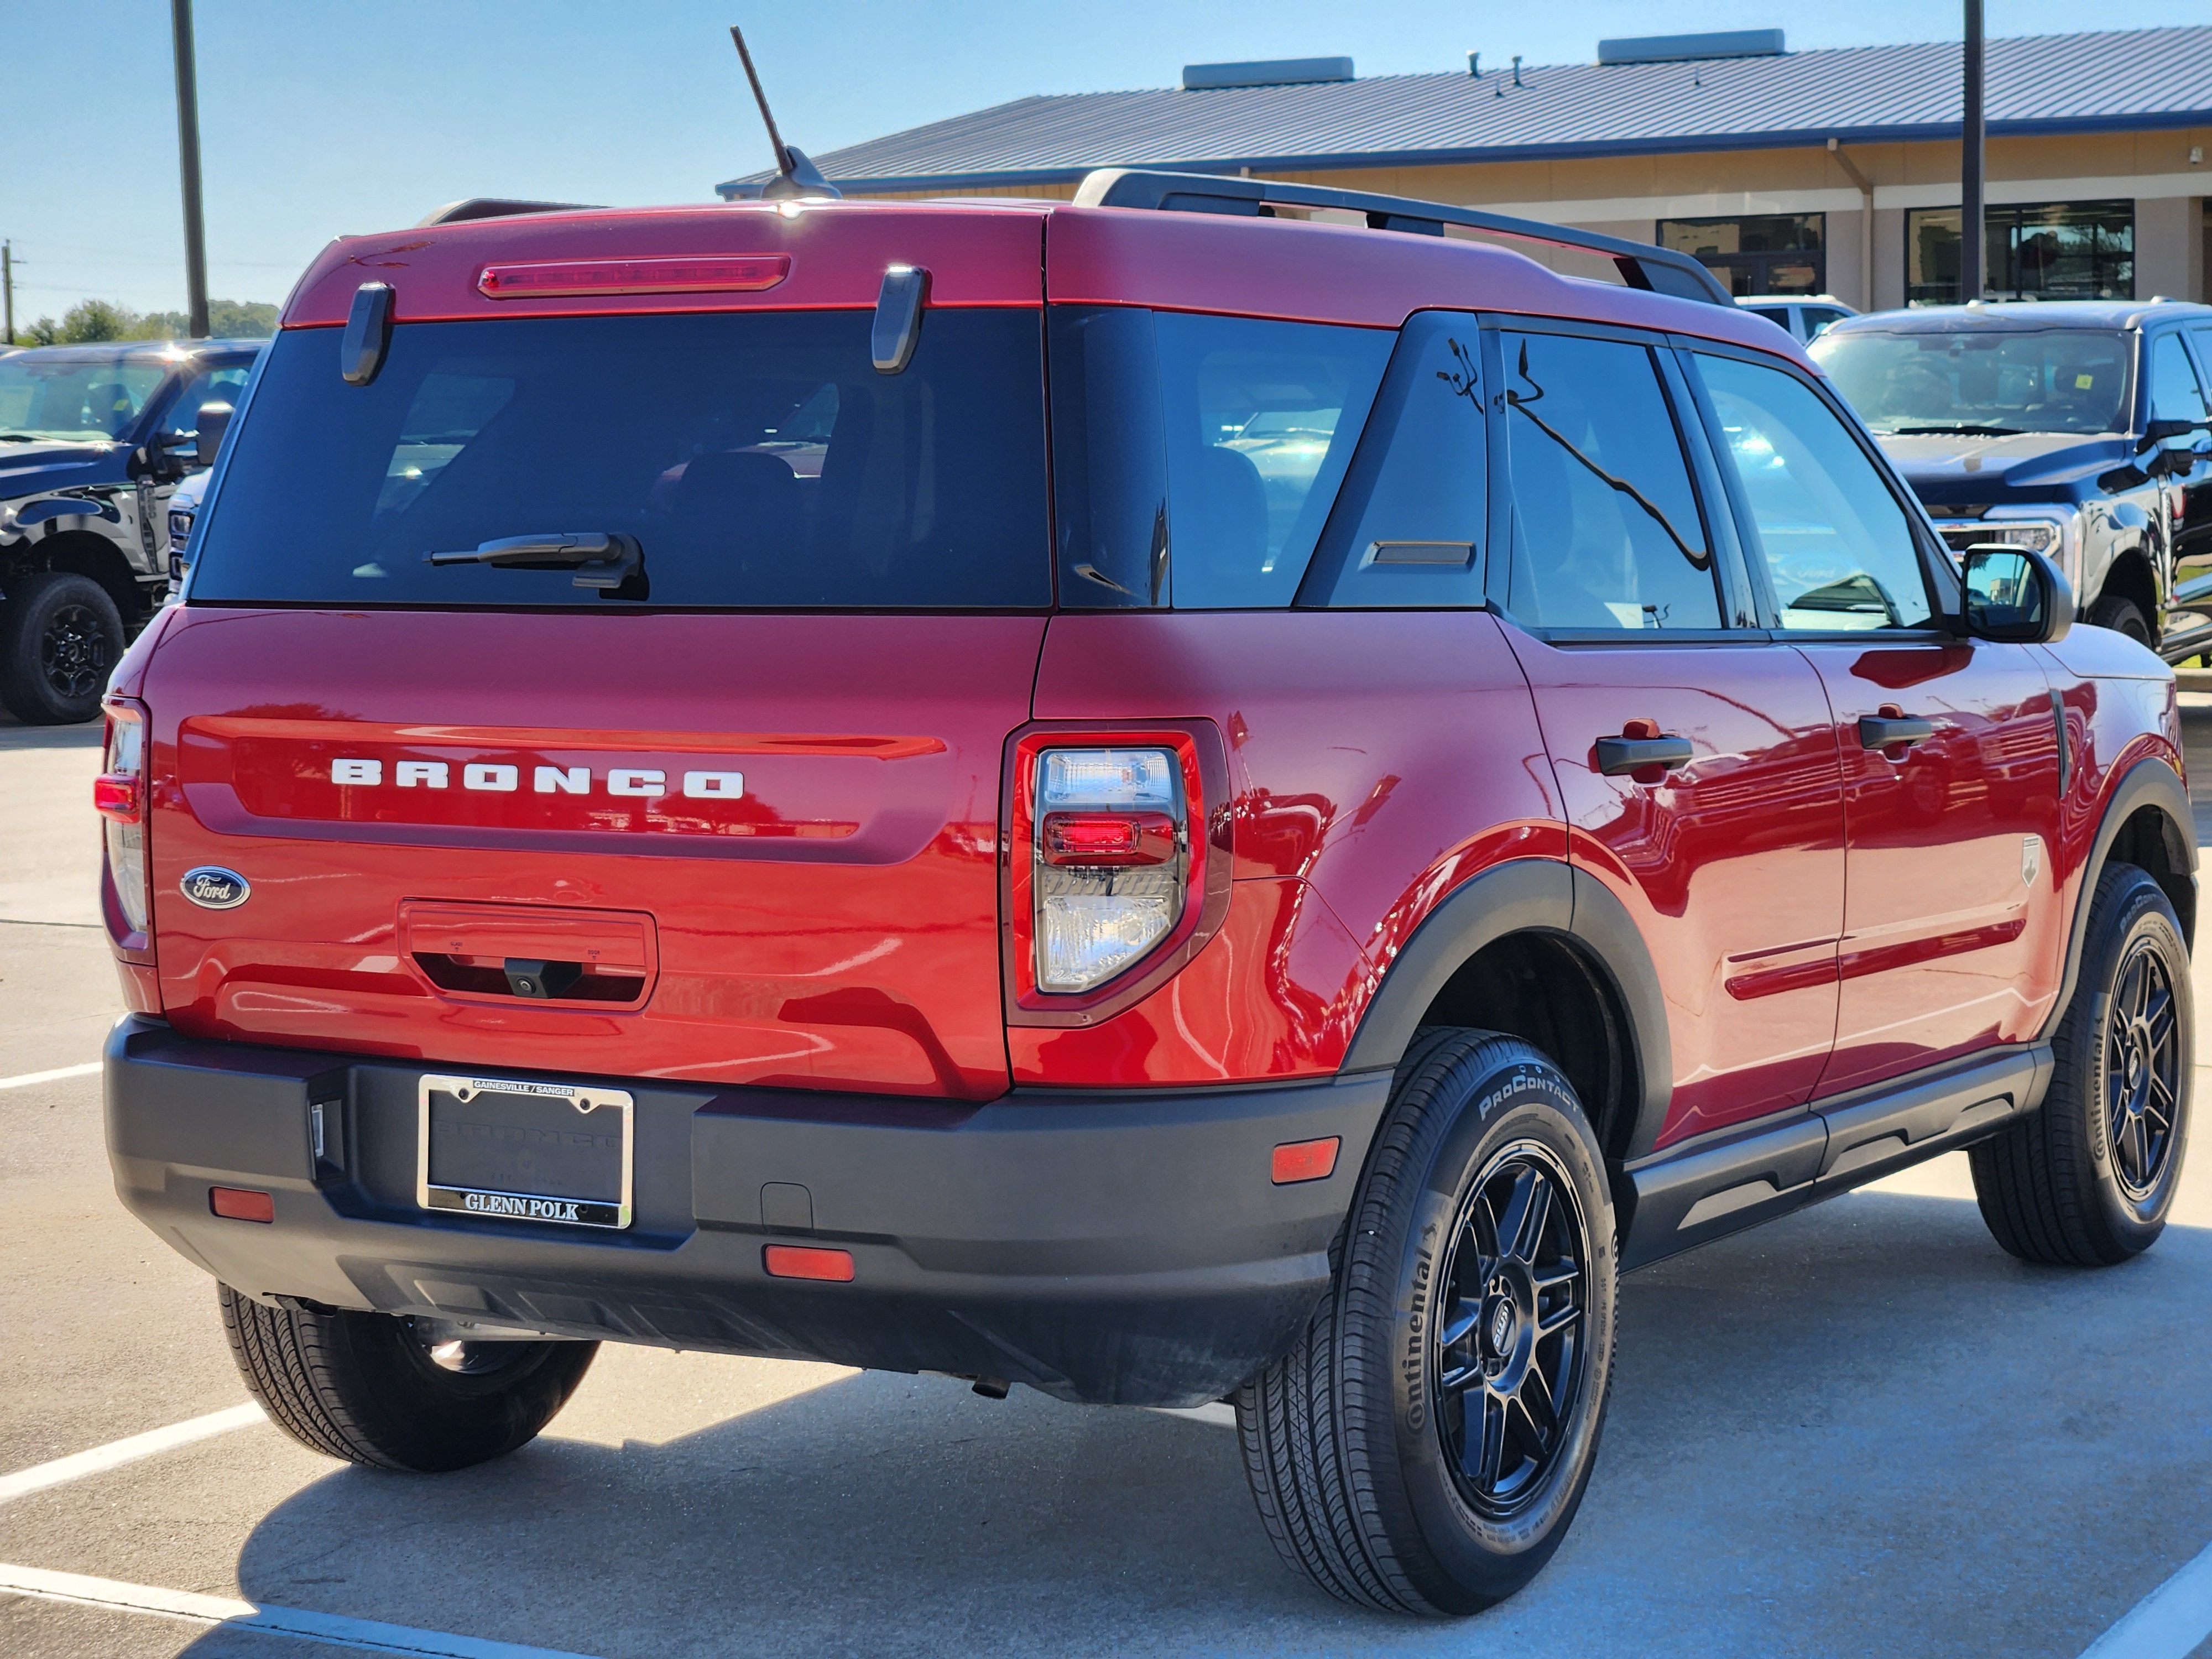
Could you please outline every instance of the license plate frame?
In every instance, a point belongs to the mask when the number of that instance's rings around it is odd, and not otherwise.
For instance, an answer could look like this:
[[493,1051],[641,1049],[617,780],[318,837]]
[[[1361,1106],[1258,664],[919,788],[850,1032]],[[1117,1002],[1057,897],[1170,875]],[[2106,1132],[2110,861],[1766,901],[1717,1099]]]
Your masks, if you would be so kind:
[[[608,1231],[626,1230],[634,1219],[635,1098],[629,1091],[593,1085],[559,1083],[447,1073],[424,1073],[419,1078],[416,1195],[419,1208],[443,1214]],[[433,1179],[434,1097],[443,1094],[462,1107],[485,1095],[515,1096],[542,1105],[564,1102],[593,1127],[593,1140],[619,1134],[617,1192],[611,1197],[599,1193],[534,1193],[504,1184]],[[526,1145],[535,1136],[543,1146],[550,1131],[520,1123],[470,1127],[488,1128]],[[599,1113],[613,1112],[615,1126],[603,1126]]]

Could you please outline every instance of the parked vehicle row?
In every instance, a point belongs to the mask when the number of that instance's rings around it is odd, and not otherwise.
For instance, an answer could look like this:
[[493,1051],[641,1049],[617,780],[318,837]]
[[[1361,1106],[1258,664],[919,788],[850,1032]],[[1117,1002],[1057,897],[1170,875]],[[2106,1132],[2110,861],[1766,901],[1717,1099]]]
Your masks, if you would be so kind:
[[226,418],[263,343],[251,340],[33,348],[0,356],[0,703],[22,721],[47,725],[91,720],[129,636],[167,596],[169,580],[165,506],[179,481],[213,460]]

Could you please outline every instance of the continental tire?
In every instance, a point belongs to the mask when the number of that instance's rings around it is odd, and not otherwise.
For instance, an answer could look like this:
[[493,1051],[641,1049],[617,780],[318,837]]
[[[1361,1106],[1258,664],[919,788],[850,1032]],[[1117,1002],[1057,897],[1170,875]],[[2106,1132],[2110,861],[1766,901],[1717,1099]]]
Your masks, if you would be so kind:
[[97,716],[106,683],[125,647],[125,629],[113,598],[92,578],[70,572],[40,570],[6,581],[7,603],[0,610],[0,702],[25,724],[52,725],[82,722]]
[[1263,1523],[1283,1559],[1331,1593],[1357,1605],[1425,1614],[1470,1613],[1513,1594],[1541,1569],[1569,1528],[1592,1470],[1610,1384],[1614,1342],[1616,1262],[1612,1210],[1600,1150],[1571,1085],[1549,1060],[1520,1039],[1460,1029],[1423,1032],[1404,1059],[1337,1249],[1333,1287],[1294,1350],[1239,1391],[1234,1401],[1246,1468]]
[[410,1320],[372,1313],[308,1313],[268,1308],[222,1285],[219,1294],[226,1335],[249,1389],[275,1423],[301,1443],[330,1456],[387,1469],[440,1473],[467,1467],[512,1452],[534,1437],[563,1406],[595,1357],[597,1342],[461,1342],[434,1349],[417,1338]]
[[1998,1244],[2016,1256],[2039,1263],[2087,1267],[2116,1264],[2148,1249],[2163,1230],[2185,1154],[2193,1060],[2193,1010],[2187,949],[2170,902],[2147,872],[2115,863],[2102,872],[2093,896],[2075,992],[2053,1036],[2054,1074],[2040,1109],[1971,1150],[1970,1158],[1980,1212]]

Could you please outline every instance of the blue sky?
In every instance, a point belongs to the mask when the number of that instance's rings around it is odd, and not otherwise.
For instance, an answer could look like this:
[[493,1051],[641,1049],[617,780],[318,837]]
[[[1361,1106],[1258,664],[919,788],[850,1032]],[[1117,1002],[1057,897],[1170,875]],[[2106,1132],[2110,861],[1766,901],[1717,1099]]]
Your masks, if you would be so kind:
[[[1172,85],[1186,61],[1350,53],[1361,75],[1462,69],[1470,48],[1496,64],[1520,52],[1532,64],[1589,60],[1601,36],[1778,26],[1793,48],[1956,38],[1959,6],[1894,0],[1807,8],[1761,0],[1595,0],[1536,7],[1403,1],[1353,8],[1338,0],[200,0],[197,9],[210,289],[217,296],[279,301],[314,251],[334,234],[392,228],[461,196],[501,195],[623,204],[708,200],[716,180],[769,164],[769,152],[725,30],[743,23],[788,141],[815,152],[1030,94]],[[182,307],[184,289],[167,4],[161,0],[0,0],[0,229],[20,257],[17,324],[93,294],[143,309]],[[1990,0],[1988,26],[1996,35],[2157,26],[2203,16],[2194,0]]]

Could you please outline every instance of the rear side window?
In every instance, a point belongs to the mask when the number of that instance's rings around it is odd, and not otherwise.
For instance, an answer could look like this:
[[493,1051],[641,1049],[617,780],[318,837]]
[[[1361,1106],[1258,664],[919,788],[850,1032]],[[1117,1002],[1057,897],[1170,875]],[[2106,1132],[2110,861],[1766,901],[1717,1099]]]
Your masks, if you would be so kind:
[[1725,435],[1724,454],[1753,521],[1753,558],[1762,559],[1785,628],[1833,631],[1925,625],[1932,614],[1924,577],[1905,513],[1841,420],[1807,386],[1787,373],[1730,358],[1698,353],[1695,359]]
[[199,544],[193,599],[236,602],[568,606],[611,602],[568,570],[427,564],[427,556],[515,536],[574,532],[626,533],[642,545],[647,601],[654,606],[820,609],[1041,608],[1050,604],[1041,323],[1036,311],[930,310],[908,368],[889,376],[872,366],[869,312],[533,319],[400,325],[377,379],[360,388],[341,380],[335,330],[289,331],[276,339]]
[[1713,564],[1678,429],[1649,349],[1638,344],[1569,335],[1503,333],[1510,537],[1506,607],[1526,625],[1553,629],[1613,630],[1713,629],[1722,625]]
[[1181,609],[1284,607],[1292,600],[1342,482],[1395,336],[1385,331],[1121,309],[1059,309],[1052,320],[1055,480],[1061,605],[1079,608],[1170,605]]

